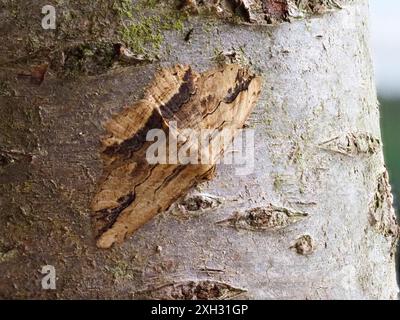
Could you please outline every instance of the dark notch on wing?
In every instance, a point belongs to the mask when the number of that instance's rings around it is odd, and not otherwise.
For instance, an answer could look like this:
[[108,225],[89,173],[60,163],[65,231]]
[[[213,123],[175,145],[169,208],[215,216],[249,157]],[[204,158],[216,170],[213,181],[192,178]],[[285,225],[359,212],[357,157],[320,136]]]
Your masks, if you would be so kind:
[[143,127],[133,136],[124,141],[120,144],[115,144],[106,148],[103,153],[108,156],[118,155],[123,156],[126,158],[130,158],[135,151],[139,150],[143,146],[146,141],[146,137],[149,130],[154,129],[162,129],[163,121],[162,117],[159,112],[155,109]]
[[163,119],[171,119],[176,112],[178,112],[182,105],[189,101],[191,97],[196,91],[192,70],[190,68],[184,73],[183,81],[177,93],[164,105],[159,106],[161,114],[155,109],[145,124],[135,135],[119,144],[115,144],[106,148],[103,153],[108,156],[119,155],[129,159],[132,155],[132,154],[141,148],[145,144],[148,131],[152,129],[162,129],[163,123]]
[[101,222],[103,226],[99,231],[99,235],[100,235],[112,227],[116,221],[121,212],[127,208],[135,201],[135,197],[136,197],[134,193],[131,193],[118,199],[119,206],[114,208],[109,209],[105,209],[95,212],[93,215],[96,220],[97,221]]
[[235,100],[241,92],[246,90],[248,89],[250,84],[255,77],[255,75],[252,75],[246,78],[245,78],[241,72],[237,73],[235,89],[234,87],[233,89],[229,89],[228,93],[225,97],[223,101],[228,104],[234,102]]
[[195,94],[196,90],[193,73],[190,67],[185,73],[183,78],[183,82],[180,87],[177,93],[165,104],[160,106],[160,110],[163,117],[167,119],[173,118],[174,114],[179,111],[182,106],[190,100],[191,96]]

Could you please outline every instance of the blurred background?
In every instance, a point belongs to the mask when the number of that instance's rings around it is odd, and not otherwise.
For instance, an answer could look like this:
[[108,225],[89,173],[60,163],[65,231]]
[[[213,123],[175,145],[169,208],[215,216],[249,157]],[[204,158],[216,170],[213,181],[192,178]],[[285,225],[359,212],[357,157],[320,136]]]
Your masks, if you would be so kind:
[[370,0],[371,27],[374,63],[379,98],[381,105],[381,120],[386,162],[390,173],[390,177],[394,195],[396,208],[399,209],[400,201],[400,53],[400,20],[397,13],[400,12],[400,0]]

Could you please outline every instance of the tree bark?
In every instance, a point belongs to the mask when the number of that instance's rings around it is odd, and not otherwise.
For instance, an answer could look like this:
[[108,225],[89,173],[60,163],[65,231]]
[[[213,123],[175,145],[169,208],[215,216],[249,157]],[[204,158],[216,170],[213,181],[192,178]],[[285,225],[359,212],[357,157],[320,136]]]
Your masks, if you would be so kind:
[[[216,14],[211,8],[180,8],[167,1],[162,4],[148,4],[162,19],[153,21],[155,30],[139,33],[131,27],[131,39],[120,25],[131,18],[122,5],[128,1],[71,2],[57,7],[57,30],[43,30],[40,25],[41,5],[23,0],[2,2],[0,77],[0,207],[0,298],[206,299],[228,298],[263,299],[396,299],[398,290],[395,267],[395,249],[398,233],[383,156],[379,122],[379,113],[369,49],[368,6],[366,1],[345,1],[341,7],[322,14],[314,1],[306,1],[309,14],[295,18],[270,13],[264,25],[252,11],[237,18]],[[262,80],[261,97],[247,124],[256,131],[254,174],[237,177],[234,166],[218,165],[213,179],[198,186],[169,210],[158,215],[121,243],[106,250],[97,248],[90,208],[105,169],[100,147],[107,121],[139,100],[159,69],[181,64],[188,65],[197,72],[206,72],[225,62],[220,59],[249,66]],[[40,269],[46,265],[53,265],[57,273],[57,290],[42,290]],[[115,44],[122,42],[130,47],[135,55],[120,54],[118,65],[113,64]],[[175,26],[161,24],[164,10],[170,10],[179,23]],[[133,1],[134,10],[146,9],[141,1]]]

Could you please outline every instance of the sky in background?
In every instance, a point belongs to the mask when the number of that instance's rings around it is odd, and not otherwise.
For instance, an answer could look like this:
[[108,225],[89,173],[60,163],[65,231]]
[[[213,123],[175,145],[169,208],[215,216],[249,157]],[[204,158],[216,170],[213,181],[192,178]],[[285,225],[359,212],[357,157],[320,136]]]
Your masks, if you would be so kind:
[[393,97],[400,98],[400,19],[399,15],[400,9],[400,0],[370,0],[371,27],[372,35],[373,54],[374,58],[375,70],[379,94],[385,97]]

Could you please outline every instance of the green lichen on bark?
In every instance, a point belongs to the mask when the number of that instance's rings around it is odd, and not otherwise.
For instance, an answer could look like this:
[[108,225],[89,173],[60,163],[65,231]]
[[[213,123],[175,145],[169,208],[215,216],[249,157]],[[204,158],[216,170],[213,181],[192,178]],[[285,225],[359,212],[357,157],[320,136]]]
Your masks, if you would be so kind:
[[137,54],[152,53],[157,52],[161,47],[164,41],[164,32],[169,31],[182,31],[184,27],[184,23],[186,16],[181,12],[175,9],[170,1],[148,0],[141,0],[133,4],[128,0],[122,0],[114,3],[113,7],[119,17],[120,23],[120,27],[118,30],[118,35],[123,42]]
[[12,249],[7,251],[1,252],[0,250],[0,263],[8,262],[16,257],[18,253],[16,249]]
[[[183,31],[184,22],[187,16],[177,9],[175,1],[145,0],[100,0],[95,2],[84,0],[60,0],[53,4],[56,11],[56,28],[52,30],[44,30],[41,25],[41,20],[44,16],[41,12],[42,5],[24,2],[18,3],[14,1],[4,0],[0,3],[2,18],[1,26],[5,33],[2,39],[5,44],[0,50],[0,64],[9,64],[17,62],[25,65],[33,62],[42,61],[48,58],[54,52],[67,48],[96,43],[107,42],[117,43],[122,42],[135,53],[151,53],[155,55],[162,45],[164,40],[164,33],[168,31]],[[19,37],[18,46],[12,41],[15,37]]]
[[[81,44],[63,51],[63,56],[64,60],[61,68],[63,73],[68,76],[73,76],[76,74],[84,74],[93,75],[103,73],[112,67],[116,56],[116,53],[112,44],[107,42],[99,42],[89,43],[91,42]],[[53,69],[58,69],[55,65],[55,60],[53,60]]]
[[5,97],[10,97],[14,95],[14,93],[10,85],[7,81],[4,81],[0,80],[0,96]]
[[126,261],[120,260],[115,262],[116,263],[112,266],[106,266],[105,269],[107,272],[111,273],[112,277],[113,277],[114,281],[118,282],[119,281],[132,281],[137,278],[140,274],[140,270],[135,269]]

